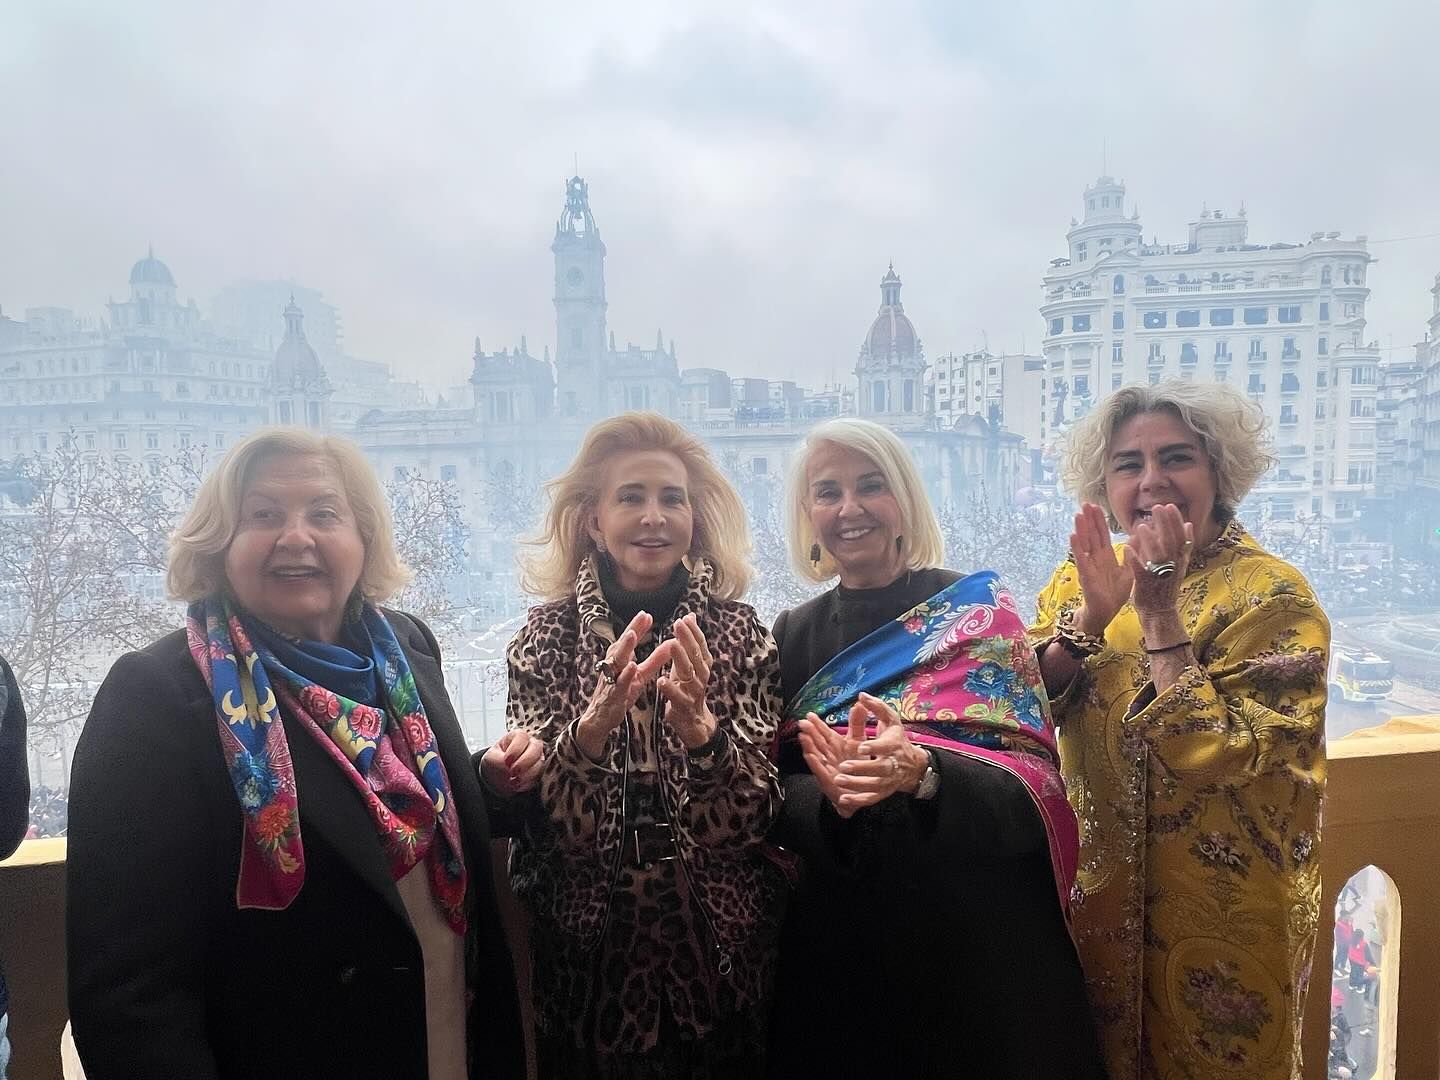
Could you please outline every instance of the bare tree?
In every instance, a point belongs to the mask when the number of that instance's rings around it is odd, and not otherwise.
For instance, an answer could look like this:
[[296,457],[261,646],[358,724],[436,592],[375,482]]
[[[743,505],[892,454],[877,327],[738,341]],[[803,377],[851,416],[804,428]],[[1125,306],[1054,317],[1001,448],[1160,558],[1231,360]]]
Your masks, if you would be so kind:
[[85,715],[99,681],[117,653],[143,646],[180,625],[181,610],[164,598],[163,579],[168,537],[192,497],[204,468],[203,451],[184,451],[177,457],[147,461],[144,465],[82,457],[67,438],[55,453],[16,460],[7,467],[9,501],[0,503],[0,647],[13,666],[30,717],[32,745],[40,752],[65,758],[65,747]]
[[463,609],[455,600],[457,583],[468,570],[468,548],[469,533],[459,492],[454,482],[429,480],[414,470],[385,486],[394,520],[397,550],[414,575],[410,583],[390,603],[427,621],[447,651],[460,640]]

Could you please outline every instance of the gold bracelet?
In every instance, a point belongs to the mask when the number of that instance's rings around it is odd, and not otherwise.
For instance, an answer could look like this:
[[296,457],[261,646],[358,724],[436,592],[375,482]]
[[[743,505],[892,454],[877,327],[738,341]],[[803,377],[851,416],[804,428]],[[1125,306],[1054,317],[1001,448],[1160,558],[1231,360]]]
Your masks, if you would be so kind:
[[1056,639],[1066,651],[1077,659],[1081,659],[1098,654],[1106,648],[1105,639],[1087,633],[1074,624],[1074,608],[1061,612],[1056,622]]

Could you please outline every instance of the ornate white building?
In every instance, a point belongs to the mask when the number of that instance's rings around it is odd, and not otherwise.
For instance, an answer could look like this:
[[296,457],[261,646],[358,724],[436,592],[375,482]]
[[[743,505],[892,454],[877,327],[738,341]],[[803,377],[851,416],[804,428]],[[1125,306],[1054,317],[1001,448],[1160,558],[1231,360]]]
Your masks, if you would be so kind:
[[1155,382],[1167,375],[1225,381],[1253,397],[1271,420],[1280,463],[1255,492],[1279,519],[1304,518],[1324,522],[1334,542],[1351,540],[1363,501],[1374,494],[1379,350],[1365,339],[1366,268],[1371,261],[1364,236],[1346,241],[1337,233],[1313,233],[1307,243],[1251,244],[1244,209],[1234,216],[1207,210],[1190,225],[1187,243],[1164,245],[1143,240],[1138,210],[1127,206],[1124,183],[1104,175],[1084,193],[1084,215],[1067,232],[1068,255],[1054,260],[1044,278],[1042,312],[1048,383],[1047,409],[1063,426],[1111,390],[1129,382]]

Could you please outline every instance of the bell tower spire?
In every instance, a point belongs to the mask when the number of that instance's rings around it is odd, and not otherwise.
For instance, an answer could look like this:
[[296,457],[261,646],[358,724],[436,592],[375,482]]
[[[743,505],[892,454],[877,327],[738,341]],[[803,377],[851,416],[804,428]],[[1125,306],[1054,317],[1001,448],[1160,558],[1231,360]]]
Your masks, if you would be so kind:
[[605,247],[590,207],[587,182],[577,174],[566,182],[566,197],[551,249],[555,259],[556,365],[557,412],[562,416],[593,420],[602,413],[607,311],[604,275]]

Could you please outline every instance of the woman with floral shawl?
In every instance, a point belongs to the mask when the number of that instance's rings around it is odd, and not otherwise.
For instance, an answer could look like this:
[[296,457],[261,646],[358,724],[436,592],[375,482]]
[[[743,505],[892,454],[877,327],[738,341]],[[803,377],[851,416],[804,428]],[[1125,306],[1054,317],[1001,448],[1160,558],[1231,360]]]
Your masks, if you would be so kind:
[[[1080,822],[1081,850],[1074,921],[1087,980],[1113,1079],[1217,1077],[1283,1080],[1299,1075],[1301,1019],[1319,916],[1319,823],[1325,773],[1324,722],[1329,625],[1301,573],[1262,548],[1234,518],[1236,507],[1273,461],[1263,443],[1264,419],[1258,407],[1224,384],[1171,381],[1117,390],[1072,429],[1064,470],[1067,486],[1082,501],[1069,556],[1040,597],[1033,636],[1052,698],[1066,782]],[[1128,539],[1113,545],[1111,531],[1123,531]]]
[[800,865],[782,936],[770,1076],[973,1076],[1067,1080],[1103,1076],[1066,913],[1076,851],[1076,822],[1065,799],[1045,693],[1014,602],[991,571],[963,576],[942,568],[939,530],[910,457],[894,434],[870,422],[846,419],[813,430],[793,466],[789,539],[801,571],[818,582],[839,576],[836,587],[777,618],[774,628],[787,707],[778,750],[787,796],[774,838]]
[[234,447],[202,485],[170,548],[170,594],[189,603],[185,627],[117,661],[100,689],[76,751],[71,782],[67,882],[68,991],[75,1043],[89,1078],[385,1077],[389,1080],[453,1080],[524,1075],[524,1055],[515,981],[492,887],[485,802],[470,754],[445,690],[435,638],[419,620],[377,605],[408,579],[394,548],[389,514],[373,469],[351,441],[292,428],[257,432]]

